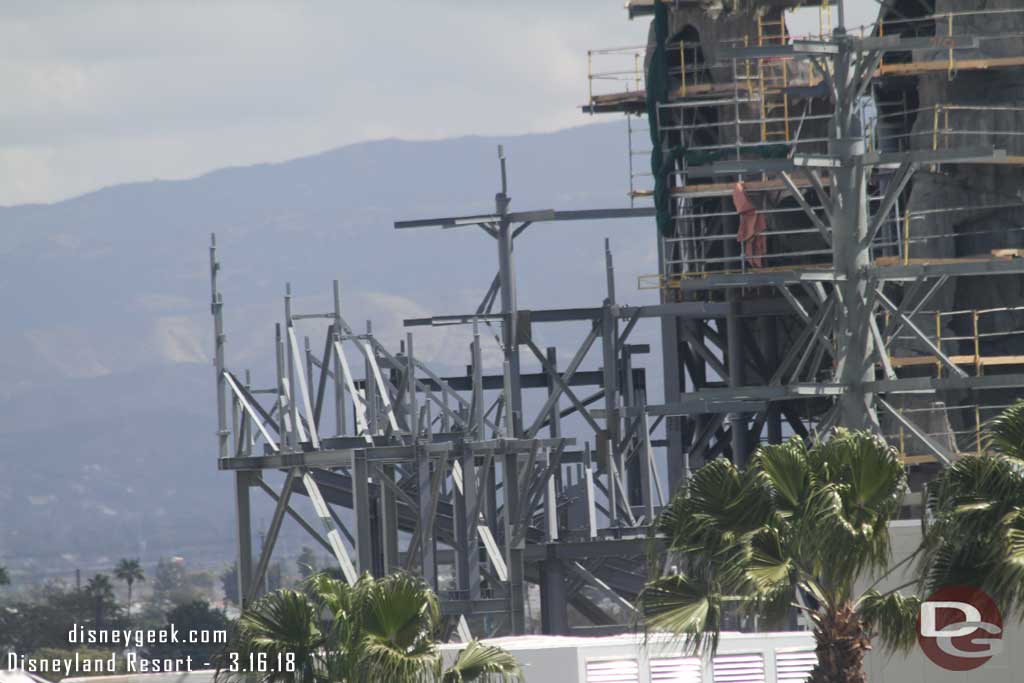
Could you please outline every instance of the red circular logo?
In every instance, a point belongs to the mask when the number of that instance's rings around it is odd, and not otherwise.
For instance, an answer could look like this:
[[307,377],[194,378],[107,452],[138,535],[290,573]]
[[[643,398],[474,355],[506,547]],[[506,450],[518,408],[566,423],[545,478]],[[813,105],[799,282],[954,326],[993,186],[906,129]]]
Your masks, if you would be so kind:
[[938,590],[922,604],[917,624],[918,642],[928,658],[942,668],[952,671],[967,671],[980,667],[1000,651],[1003,637],[1003,624],[1000,612],[994,601],[983,590],[967,585],[952,585]]

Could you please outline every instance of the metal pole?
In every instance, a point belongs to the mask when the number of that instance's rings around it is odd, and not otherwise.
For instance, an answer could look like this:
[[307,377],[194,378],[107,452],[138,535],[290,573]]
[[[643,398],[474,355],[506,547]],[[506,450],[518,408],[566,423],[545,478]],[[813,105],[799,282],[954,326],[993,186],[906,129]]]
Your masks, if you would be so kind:
[[509,604],[511,628],[513,635],[525,634],[524,593],[524,540],[515,533],[515,528],[520,522],[519,498],[520,494],[518,455],[514,453],[508,453],[503,457],[504,503],[504,537],[509,583]]
[[[545,494],[545,507],[548,541],[558,540],[559,521],[557,511],[557,494],[561,487],[561,468],[560,466],[547,483]],[[555,378],[558,372],[557,365],[557,349],[549,346],[546,350],[546,359],[551,372],[548,379],[548,396],[556,391],[556,385]],[[559,402],[556,398],[549,414],[549,437],[554,438],[561,438],[561,420]]]
[[[729,386],[735,388],[743,387],[745,383],[743,340],[743,329],[739,314],[740,303],[739,294],[736,289],[730,289],[727,295],[729,310],[726,320],[727,365]],[[730,427],[731,443],[734,463],[739,466],[745,466],[749,458],[750,448],[747,429],[748,415],[738,412],[731,412],[728,416]]]
[[[379,428],[377,387],[373,372],[372,363],[367,355],[364,367],[364,394],[366,398],[366,417],[369,427],[369,431],[372,436],[378,434]],[[372,335],[372,321],[366,320],[366,334],[368,338]],[[366,343],[367,354],[375,353],[374,349],[372,344]]]
[[455,500],[454,510],[455,514],[454,523],[456,536],[455,561],[459,590],[467,591],[471,600],[479,597],[480,582],[479,563],[479,548],[476,533],[477,519],[470,518],[476,508],[477,482],[475,456],[469,448],[461,447],[458,454],[462,477],[462,491],[455,491],[453,495]]
[[473,413],[470,417],[474,440],[486,440],[483,401],[482,356],[481,351],[479,330],[476,320],[473,320],[473,339],[471,347],[472,402]]
[[[781,360],[778,345],[778,319],[774,316],[770,316],[765,319],[765,354],[772,368],[777,368]],[[782,419],[780,405],[776,402],[770,402],[767,411],[767,435],[769,444],[780,444],[782,440]]]
[[259,475],[246,471],[237,471],[235,476],[236,531],[237,535],[237,579],[239,602],[239,607],[243,609],[248,606],[247,597],[247,592],[251,583],[253,571],[252,562],[252,537],[250,496],[251,478]]
[[[287,376],[287,386],[288,406],[291,418],[291,437],[290,446],[297,450],[299,446],[299,419],[295,371],[294,365],[295,361],[289,341],[285,341],[285,352]],[[290,340],[293,323],[291,308],[292,295],[290,283],[286,283],[285,308],[285,319],[286,331]]]
[[840,92],[833,118],[833,135],[830,141],[830,154],[840,159],[832,184],[836,209],[833,221],[833,266],[837,275],[845,276],[845,280],[835,285],[842,298],[837,309],[835,341],[838,361],[835,373],[837,381],[847,387],[839,398],[838,425],[850,428],[868,428],[877,424],[873,396],[865,392],[864,383],[874,381],[874,367],[868,361],[873,351],[873,341],[870,331],[867,297],[869,283],[863,273],[871,264],[870,244],[867,238],[868,226],[867,171],[864,165],[865,143],[861,134],[855,101],[856,87],[852,82],[855,72],[856,51],[849,38],[839,36],[839,51],[835,63],[835,79]]
[[277,387],[277,399],[279,420],[281,431],[279,438],[281,450],[287,450],[291,448],[295,429],[294,423],[289,424],[288,407],[288,398],[286,389],[284,351],[281,329],[279,322],[275,327]]
[[564,565],[557,555],[558,545],[549,543],[546,547],[546,556],[542,563],[541,574],[541,616],[543,633],[551,635],[560,635],[568,632],[568,604],[565,593],[565,574]]
[[[340,359],[337,353],[332,354],[334,361],[334,384],[336,429],[339,436],[344,435],[346,431],[345,400],[345,380]],[[333,280],[333,287],[334,315],[333,322],[333,341],[340,343],[342,335],[341,300],[339,280]]]
[[407,376],[406,380],[409,418],[409,426],[411,443],[415,443],[419,437],[419,416],[418,401],[416,385],[416,376],[413,341],[413,335],[408,332],[406,336]]
[[220,266],[216,258],[216,235],[211,233],[210,260],[211,288],[211,309],[214,319],[215,350],[214,363],[216,370],[217,413],[218,425],[218,454],[221,459],[229,455],[229,435],[227,427],[226,384],[224,376],[225,366],[225,358],[224,354],[225,336],[223,330],[223,300],[218,290],[217,276]]
[[[507,175],[503,148],[499,145],[499,155],[502,183],[502,190],[495,197],[496,211],[501,217],[497,226],[497,235],[499,270],[499,283],[501,296],[502,330],[502,342],[505,359],[511,371],[510,403],[506,404],[505,410],[512,413],[512,422],[514,426],[522,421],[522,399],[520,381],[520,363],[517,333],[518,317],[513,250],[513,231],[510,221],[507,217],[510,198],[507,193]],[[511,436],[519,436],[518,429]]]
[[[685,379],[682,374],[680,366],[680,355],[682,350],[680,346],[678,328],[680,321],[676,316],[663,316],[660,321],[663,369],[663,402],[670,403],[678,400],[683,393]],[[667,443],[666,456],[669,485],[670,491],[676,491],[685,481],[687,468],[684,462],[686,457],[683,430],[683,416],[670,416],[665,419],[665,434]],[[668,303],[667,298],[663,292],[662,303]]]
[[355,519],[356,533],[356,549],[358,568],[359,573],[367,572],[372,573],[374,568],[371,525],[371,503],[369,489],[367,455],[365,449],[354,450],[353,457],[353,466],[351,471],[352,485],[353,515]]
[[[384,573],[388,574],[400,566],[399,547],[399,538],[398,507],[396,495],[390,487],[381,482],[380,489],[380,511]],[[391,482],[395,481],[396,466],[392,465],[385,465],[381,468],[383,477],[387,477]]]
[[[613,261],[610,249],[610,241],[605,239],[605,255],[607,296],[602,313],[602,345],[604,372],[605,406],[606,414],[605,427],[608,457],[612,460],[616,471],[625,484],[623,494],[627,491],[626,474],[619,439],[620,431],[619,406],[619,367],[616,346],[618,335],[618,320],[613,310],[616,305],[616,298]],[[609,479],[609,492],[614,497],[615,487],[613,482]],[[615,502],[609,501],[610,509],[617,516]],[[628,499],[621,502],[627,507],[630,503]]]

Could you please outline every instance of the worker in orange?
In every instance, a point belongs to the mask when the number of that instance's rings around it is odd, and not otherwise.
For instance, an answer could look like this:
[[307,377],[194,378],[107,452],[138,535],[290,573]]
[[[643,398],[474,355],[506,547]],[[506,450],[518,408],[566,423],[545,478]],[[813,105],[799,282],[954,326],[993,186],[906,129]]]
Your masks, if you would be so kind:
[[764,256],[766,252],[766,222],[764,216],[760,214],[746,193],[744,184],[741,180],[735,184],[732,193],[733,202],[740,219],[737,239],[743,246],[747,263],[756,268],[763,267]]

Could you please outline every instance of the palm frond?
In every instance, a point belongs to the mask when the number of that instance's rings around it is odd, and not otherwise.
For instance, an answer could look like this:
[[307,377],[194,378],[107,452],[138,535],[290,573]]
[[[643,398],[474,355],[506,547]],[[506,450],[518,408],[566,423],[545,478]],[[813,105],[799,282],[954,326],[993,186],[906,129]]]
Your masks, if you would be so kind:
[[774,490],[776,503],[788,511],[793,511],[799,507],[811,484],[812,473],[807,463],[807,449],[802,439],[795,437],[782,444],[762,446],[755,457],[754,465],[764,471],[771,486]]
[[681,575],[661,577],[649,582],[638,597],[638,603],[648,629],[672,634],[683,639],[687,653],[714,652],[717,648],[721,623],[721,606],[722,596],[709,591],[706,583]]
[[483,644],[473,639],[459,653],[453,665],[443,674],[442,683],[468,683],[474,681],[504,683],[518,683],[524,680],[519,664],[511,654],[499,647]]
[[985,425],[986,441],[986,448],[995,453],[1018,460],[1024,460],[1024,400],[1006,409]]
[[321,658],[326,642],[318,623],[317,608],[307,596],[294,590],[282,589],[264,596],[243,612],[233,633],[230,645],[218,659],[217,679],[228,680],[235,678],[227,672],[231,651],[244,660],[251,653],[266,653],[272,661],[277,655],[294,656],[295,671],[273,671],[258,675],[258,679],[264,683],[309,683],[324,678],[324,663]]
[[752,537],[750,546],[751,550],[750,560],[746,568],[746,574],[759,590],[769,592],[776,590],[783,586],[788,587],[792,585],[791,577],[795,570],[793,559],[789,556],[783,545],[780,530],[773,528],[765,528]]
[[858,607],[861,615],[869,629],[876,630],[884,646],[891,651],[909,652],[917,641],[917,621],[921,607],[921,599],[917,596],[905,596],[897,592],[882,594],[875,590],[871,590],[860,599]]
[[358,668],[363,681],[385,681],[397,683],[432,683],[440,677],[441,657],[431,641],[421,641],[409,648],[397,647],[394,642],[368,635],[362,643]]
[[420,578],[403,573],[396,573],[370,583],[361,599],[361,626],[369,634],[392,643],[401,648],[411,648],[424,639],[432,639],[436,634],[440,620],[440,607],[436,596]]
[[[967,583],[978,586],[991,595],[1006,612],[1024,611],[1024,514],[1024,460],[998,452],[989,456],[962,458],[938,477],[930,488],[927,504],[930,521],[926,530],[919,570],[925,589],[932,590],[954,583]],[[1002,429],[1005,439],[1010,432],[1009,417],[992,429]]]

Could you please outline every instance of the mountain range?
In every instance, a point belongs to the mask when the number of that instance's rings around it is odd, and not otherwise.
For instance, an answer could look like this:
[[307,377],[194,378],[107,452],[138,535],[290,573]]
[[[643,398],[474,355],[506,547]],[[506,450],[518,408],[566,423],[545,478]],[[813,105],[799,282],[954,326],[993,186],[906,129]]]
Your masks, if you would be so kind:
[[[497,269],[494,241],[477,228],[394,230],[394,220],[492,211],[499,182],[496,146],[505,145],[513,210],[628,207],[628,152],[625,126],[620,120],[547,133],[494,138],[472,137],[421,142],[385,140],[356,144],[288,162],[222,169],[193,179],[122,184],[58,203],[0,207],[0,294],[4,319],[0,334],[0,562],[23,574],[58,574],[132,555],[151,561],[166,554],[229,561],[234,546],[231,479],[216,469],[209,265],[210,234],[216,233],[225,308],[228,365],[237,370],[252,368],[255,384],[272,384],[273,324],[282,319],[285,283],[291,284],[296,312],[331,309],[331,280],[340,280],[345,315],[353,325],[372,319],[374,332],[392,348],[405,336],[402,319],[474,311]],[[535,224],[515,243],[520,307],[598,306],[605,295],[604,237],[611,238],[621,302],[653,303],[655,293],[636,290],[636,276],[657,271],[653,223],[642,219],[595,223]],[[464,372],[468,339],[465,328],[416,329],[416,355],[445,372]],[[580,335],[571,327],[539,330],[542,344],[569,344]],[[262,504],[254,521],[266,525],[270,511]],[[315,349],[322,331],[309,327]]]

